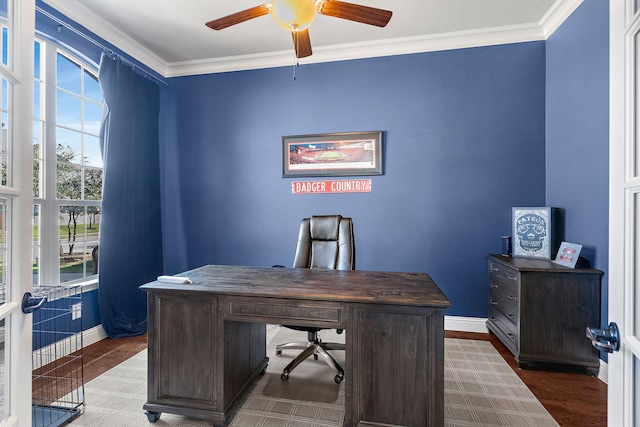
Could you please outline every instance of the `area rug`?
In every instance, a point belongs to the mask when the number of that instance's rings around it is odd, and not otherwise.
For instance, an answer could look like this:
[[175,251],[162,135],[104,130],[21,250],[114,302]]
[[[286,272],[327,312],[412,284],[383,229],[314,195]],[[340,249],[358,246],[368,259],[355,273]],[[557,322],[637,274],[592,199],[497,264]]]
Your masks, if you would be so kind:
[[[445,426],[511,426],[559,426],[489,342],[446,338],[445,343]],[[339,385],[333,381],[334,373],[324,362],[310,358],[294,370],[287,381],[281,381],[280,374],[285,365],[295,356],[296,351],[285,352],[282,357],[274,357],[276,343],[305,340],[307,334],[268,325],[268,355],[270,359],[266,374],[258,379],[232,415],[229,427],[341,427],[344,415],[344,382]],[[83,414],[71,423],[70,427],[150,427],[142,406],[146,401],[147,354],[146,349],[85,385],[85,409]],[[153,427],[211,427],[211,422],[163,413]],[[343,342],[344,336],[331,331],[323,331],[322,337],[325,342]],[[339,362],[344,362],[344,352],[333,352]]]

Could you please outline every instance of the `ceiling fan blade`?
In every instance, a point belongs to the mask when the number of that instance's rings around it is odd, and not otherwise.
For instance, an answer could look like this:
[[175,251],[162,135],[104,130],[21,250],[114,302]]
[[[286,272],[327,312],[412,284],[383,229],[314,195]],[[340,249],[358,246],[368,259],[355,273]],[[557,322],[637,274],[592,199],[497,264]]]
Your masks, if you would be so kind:
[[381,27],[385,27],[391,18],[393,12],[385,10],[356,4],[334,0],[326,0],[320,4],[319,13],[329,16]]
[[267,4],[263,4],[230,15],[207,22],[206,26],[215,30],[220,30],[239,23],[271,13],[271,5]]
[[297,31],[292,31],[293,42],[297,58],[302,58],[307,57],[312,55],[312,49],[308,29]]

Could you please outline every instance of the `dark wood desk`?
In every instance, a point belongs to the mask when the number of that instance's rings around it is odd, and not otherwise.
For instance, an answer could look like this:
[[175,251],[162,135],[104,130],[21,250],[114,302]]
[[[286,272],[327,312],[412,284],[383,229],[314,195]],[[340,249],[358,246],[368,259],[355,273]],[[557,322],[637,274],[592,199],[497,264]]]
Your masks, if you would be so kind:
[[225,426],[232,407],[251,383],[267,367],[265,322],[346,329],[345,382],[345,427],[362,426],[444,426],[444,311],[451,303],[427,274],[417,273],[238,267],[234,266],[205,266],[180,275],[191,278],[192,284],[172,284],[152,282],[140,287],[148,293],[148,400],[144,406],[151,422],[164,412],[211,420],[215,426]]

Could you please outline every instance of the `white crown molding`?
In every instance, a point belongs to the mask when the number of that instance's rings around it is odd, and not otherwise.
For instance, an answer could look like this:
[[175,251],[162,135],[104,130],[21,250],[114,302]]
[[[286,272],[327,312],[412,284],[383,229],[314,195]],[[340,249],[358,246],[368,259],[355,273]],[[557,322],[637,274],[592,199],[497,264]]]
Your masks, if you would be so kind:
[[539,22],[544,34],[545,38],[546,39],[553,34],[576,9],[582,4],[584,0],[557,0],[556,2],[542,18]]
[[[335,45],[315,48],[312,56],[299,61],[300,65],[308,64],[418,53],[513,43],[544,40],[544,36],[540,27],[534,24],[503,27],[484,30],[445,33],[427,36],[401,38],[376,41]],[[172,77],[277,67],[293,65],[295,60],[292,51],[280,51],[264,54],[218,58],[207,60],[176,62],[168,64],[166,77]]]
[[166,75],[167,63],[144,46],[133,39],[113,25],[99,16],[76,0],[42,0],[47,4],[70,19],[85,27],[112,45],[162,76]]
[[[452,32],[427,36],[392,39],[370,42],[344,44],[314,48],[313,56],[300,60],[300,64],[308,64],[438,51],[545,40],[572,14],[584,0],[558,0],[537,24],[511,26],[473,31]],[[279,51],[270,53],[167,63],[145,47],[75,0],[42,0],[47,4],[74,21],[84,26],[109,43],[164,77],[173,77],[288,66],[292,66],[296,62],[291,51]]]

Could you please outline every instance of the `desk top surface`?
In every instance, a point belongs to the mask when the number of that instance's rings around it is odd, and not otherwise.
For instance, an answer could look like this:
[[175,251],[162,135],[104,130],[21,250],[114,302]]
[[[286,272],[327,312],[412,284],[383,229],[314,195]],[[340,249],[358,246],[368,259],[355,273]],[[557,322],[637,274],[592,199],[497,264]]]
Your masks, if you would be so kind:
[[183,277],[188,277],[193,283],[172,284],[155,281],[143,285],[139,288],[148,292],[171,291],[203,292],[224,295],[257,297],[304,299],[322,301],[368,303],[448,308],[451,304],[444,294],[426,273],[387,272],[356,270],[341,271],[337,270],[212,265],[207,265],[176,275]]

